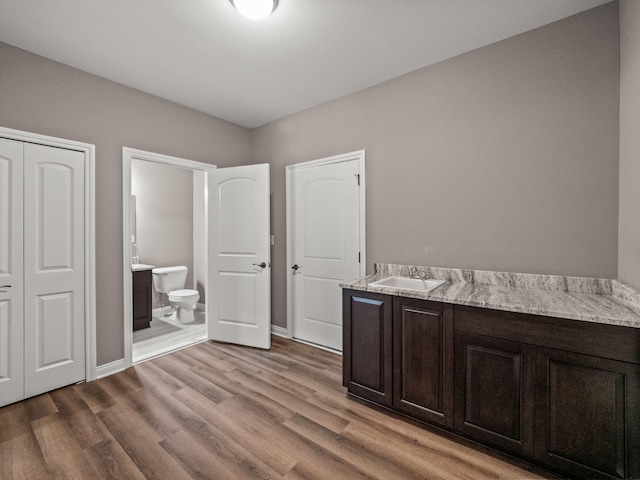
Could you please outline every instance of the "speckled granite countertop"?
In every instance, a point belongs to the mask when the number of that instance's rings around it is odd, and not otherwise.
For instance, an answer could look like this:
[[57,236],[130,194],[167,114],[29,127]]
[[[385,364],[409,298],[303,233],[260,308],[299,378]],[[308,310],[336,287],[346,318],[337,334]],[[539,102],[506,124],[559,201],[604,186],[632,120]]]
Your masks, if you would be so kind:
[[376,264],[376,274],[341,283],[343,288],[478,307],[622,326],[640,328],[640,292],[616,280],[482,271],[429,267],[417,267],[427,278],[446,280],[444,284],[429,292],[423,292],[373,285],[369,283],[390,276],[408,276],[409,265]]

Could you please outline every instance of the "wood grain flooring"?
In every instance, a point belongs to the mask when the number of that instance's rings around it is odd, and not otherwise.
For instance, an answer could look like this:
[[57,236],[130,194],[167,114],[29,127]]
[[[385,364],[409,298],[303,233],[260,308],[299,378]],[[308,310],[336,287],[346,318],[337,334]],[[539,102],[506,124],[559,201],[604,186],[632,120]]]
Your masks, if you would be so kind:
[[64,388],[0,409],[0,479],[148,479],[169,480],[192,479],[493,479],[526,479],[542,477],[497,457],[347,397],[341,383],[341,356],[274,336],[271,351],[266,351],[208,342],[137,365],[121,373],[92,382]]

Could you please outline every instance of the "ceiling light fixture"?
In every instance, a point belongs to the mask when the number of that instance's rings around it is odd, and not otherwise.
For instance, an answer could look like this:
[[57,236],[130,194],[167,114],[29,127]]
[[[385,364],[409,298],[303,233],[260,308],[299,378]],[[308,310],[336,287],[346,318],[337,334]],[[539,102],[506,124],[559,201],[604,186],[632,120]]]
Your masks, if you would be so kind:
[[254,20],[260,20],[269,16],[275,9],[278,3],[278,0],[230,0],[230,1],[238,11],[241,14],[247,18]]

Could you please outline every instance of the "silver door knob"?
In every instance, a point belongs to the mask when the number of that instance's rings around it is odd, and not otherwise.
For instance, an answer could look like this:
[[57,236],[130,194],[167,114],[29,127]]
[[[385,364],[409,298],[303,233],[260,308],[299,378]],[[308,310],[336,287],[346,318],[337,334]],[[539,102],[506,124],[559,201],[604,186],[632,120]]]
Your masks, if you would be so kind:
[[294,271],[297,271],[300,267],[296,264],[291,267]]
[[259,263],[253,263],[254,266],[259,266],[259,267],[264,269],[267,266],[265,262],[260,262],[262,263],[257,264]]

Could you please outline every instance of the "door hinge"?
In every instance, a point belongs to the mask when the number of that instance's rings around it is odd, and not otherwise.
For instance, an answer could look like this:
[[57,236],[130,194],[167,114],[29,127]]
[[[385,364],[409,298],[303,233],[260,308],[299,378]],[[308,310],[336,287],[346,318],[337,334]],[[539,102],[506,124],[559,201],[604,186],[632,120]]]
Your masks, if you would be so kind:
[[361,252],[358,252],[358,263],[361,263]]
[[360,186],[360,174],[354,174],[354,177],[355,175],[357,181],[357,185]]

